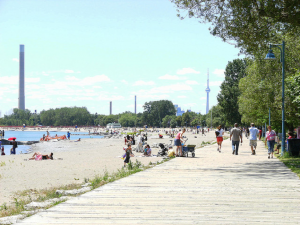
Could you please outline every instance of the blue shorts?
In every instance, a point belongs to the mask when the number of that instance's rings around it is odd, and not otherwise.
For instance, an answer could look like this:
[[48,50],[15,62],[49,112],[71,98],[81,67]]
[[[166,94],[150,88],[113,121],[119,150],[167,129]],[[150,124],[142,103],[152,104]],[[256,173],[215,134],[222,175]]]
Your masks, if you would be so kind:
[[181,146],[181,144],[180,139],[175,139],[174,144],[175,142],[175,146]]

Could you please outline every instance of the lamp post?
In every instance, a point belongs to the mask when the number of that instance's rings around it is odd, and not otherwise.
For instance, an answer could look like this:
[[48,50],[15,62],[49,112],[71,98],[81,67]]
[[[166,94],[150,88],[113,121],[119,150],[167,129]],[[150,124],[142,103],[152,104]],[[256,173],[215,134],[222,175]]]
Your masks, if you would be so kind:
[[269,126],[271,126],[271,116],[270,107],[269,110]]
[[281,151],[281,155],[283,155],[285,151],[285,120],[284,101],[284,88],[285,70],[285,43],[283,40],[282,44],[270,44],[270,49],[265,59],[270,60],[275,60],[276,58],[272,50],[273,47],[279,48],[281,53],[280,57],[280,61],[282,64],[282,140]]

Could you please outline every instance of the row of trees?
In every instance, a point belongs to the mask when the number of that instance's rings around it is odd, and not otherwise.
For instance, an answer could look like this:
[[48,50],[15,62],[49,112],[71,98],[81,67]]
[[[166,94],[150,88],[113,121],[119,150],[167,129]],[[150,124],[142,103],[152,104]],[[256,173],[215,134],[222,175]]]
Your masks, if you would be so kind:
[[25,124],[28,126],[40,125],[49,126],[92,126],[96,125],[105,126],[109,123],[119,122],[123,127],[142,127],[146,125],[150,127],[170,127],[174,128],[177,126],[189,126],[206,125],[206,119],[205,115],[197,114],[193,112],[187,112],[180,116],[176,116],[176,112],[173,103],[167,100],[161,100],[159,101],[152,101],[144,103],[144,112],[136,114],[126,111],[126,112],[114,115],[104,115],[92,114],[84,107],[68,107],[45,110],[42,111],[38,114],[32,113],[28,110],[22,111],[24,110],[14,109],[12,115],[5,115],[4,118],[0,118],[0,125],[17,126],[21,126]]
[[235,60],[227,65],[225,72],[225,80],[221,86],[221,90],[218,96],[218,105],[212,108],[212,113],[220,111],[220,114],[213,116],[213,120],[228,126],[232,126],[235,122],[249,125],[249,123],[254,122],[261,125],[268,123],[268,113],[270,108],[271,114],[271,124],[281,131],[282,101],[282,65],[280,62],[280,50],[276,48],[272,49],[278,60],[272,62],[264,60],[269,48],[269,43],[281,44],[284,40],[286,44],[285,59],[285,125],[290,130],[300,125],[300,58],[299,54],[300,46],[300,6],[299,1],[261,0],[230,0],[226,1],[220,0],[213,1],[207,0],[170,0],[177,6],[178,16],[183,20],[186,16],[196,18],[201,22],[209,22],[211,25],[210,30],[212,35],[219,37],[224,41],[233,44],[240,49],[240,52],[246,54],[246,59],[242,60]]

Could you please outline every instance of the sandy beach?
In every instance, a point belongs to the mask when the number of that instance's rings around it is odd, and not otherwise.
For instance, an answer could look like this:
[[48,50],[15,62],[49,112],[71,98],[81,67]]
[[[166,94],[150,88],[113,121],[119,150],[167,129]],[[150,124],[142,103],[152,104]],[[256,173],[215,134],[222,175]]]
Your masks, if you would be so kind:
[[[11,203],[15,192],[31,189],[42,189],[75,183],[83,183],[85,178],[93,179],[97,175],[103,174],[106,169],[109,173],[119,170],[123,165],[123,160],[119,157],[124,154],[123,147],[125,147],[124,139],[83,139],[79,142],[66,140],[53,142],[42,142],[31,146],[31,154],[9,155],[1,156],[0,161],[0,206],[4,203]],[[188,139],[187,144],[193,144],[200,148],[202,142],[215,141],[215,137],[214,132],[210,131],[204,136],[190,132],[184,134]],[[40,161],[30,160],[25,161],[36,151],[46,154],[53,152],[55,160],[44,160]],[[171,138],[164,136],[163,140],[158,138],[158,133],[148,133],[148,139],[147,143],[151,146],[155,143],[170,143]],[[138,153],[134,152],[135,157],[130,158],[134,163],[136,159],[146,165],[150,162],[160,161],[162,157],[141,157],[143,153]],[[156,155],[159,149],[157,148],[152,148],[152,154]],[[201,149],[197,149],[196,156],[201,153]],[[193,160],[190,156],[187,160]],[[161,130],[160,134],[165,134]]]

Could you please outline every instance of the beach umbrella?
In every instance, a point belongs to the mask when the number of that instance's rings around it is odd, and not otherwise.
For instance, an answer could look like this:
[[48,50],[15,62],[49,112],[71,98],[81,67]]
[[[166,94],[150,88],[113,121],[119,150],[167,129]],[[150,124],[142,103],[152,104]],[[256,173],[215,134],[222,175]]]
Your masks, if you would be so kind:
[[12,140],[17,138],[15,137],[12,137],[8,138],[8,140]]

